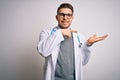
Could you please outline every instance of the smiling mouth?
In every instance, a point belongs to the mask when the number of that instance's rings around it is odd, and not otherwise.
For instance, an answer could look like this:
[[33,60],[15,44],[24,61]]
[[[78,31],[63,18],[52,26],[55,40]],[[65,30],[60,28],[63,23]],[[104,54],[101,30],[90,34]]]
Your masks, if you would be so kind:
[[63,24],[67,24],[69,22],[67,21],[62,21]]
[[69,23],[65,22],[61,24],[66,25]]

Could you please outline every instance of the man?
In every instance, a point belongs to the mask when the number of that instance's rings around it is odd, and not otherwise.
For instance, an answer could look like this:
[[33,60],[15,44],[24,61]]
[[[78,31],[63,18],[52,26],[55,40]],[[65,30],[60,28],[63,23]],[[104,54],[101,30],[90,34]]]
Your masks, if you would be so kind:
[[90,56],[90,46],[96,42],[100,41],[105,39],[108,35],[100,36],[102,37],[97,37],[96,34],[95,34],[86,40],[84,39],[83,35],[80,34],[76,31],[78,30],[71,29],[70,25],[71,25],[73,19],[73,15],[74,11],[72,5],[68,3],[64,3],[60,5],[57,10],[56,20],[58,21],[58,26],[55,27],[49,30],[45,30],[41,32],[40,37],[39,43],[38,46],[38,50],[43,57],[45,57],[45,80],[82,80],[82,69],[83,65],[87,64],[88,61]]

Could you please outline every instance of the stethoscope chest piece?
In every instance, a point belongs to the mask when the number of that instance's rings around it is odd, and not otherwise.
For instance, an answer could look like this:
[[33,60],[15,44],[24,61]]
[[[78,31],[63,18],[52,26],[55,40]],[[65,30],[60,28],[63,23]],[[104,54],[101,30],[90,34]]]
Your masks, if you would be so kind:
[[83,46],[82,45],[82,43],[79,43],[79,47]]

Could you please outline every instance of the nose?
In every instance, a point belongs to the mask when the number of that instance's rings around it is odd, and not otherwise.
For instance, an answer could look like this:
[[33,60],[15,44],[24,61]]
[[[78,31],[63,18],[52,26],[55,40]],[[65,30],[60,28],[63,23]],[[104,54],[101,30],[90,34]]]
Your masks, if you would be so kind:
[[63,19],[67,19],[67,15],[65,15],[64,14]]

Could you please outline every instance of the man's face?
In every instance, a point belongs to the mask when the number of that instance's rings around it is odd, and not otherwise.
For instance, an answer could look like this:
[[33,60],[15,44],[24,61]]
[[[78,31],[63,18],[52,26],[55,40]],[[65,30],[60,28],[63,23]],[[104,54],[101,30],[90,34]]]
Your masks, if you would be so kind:
[[68,27],[71,25],[73,18],[73,14],[71,10],[72,9],[66,8],[61,8],[56,16],[56,18],[60,27],[64,29],[70,28]]

